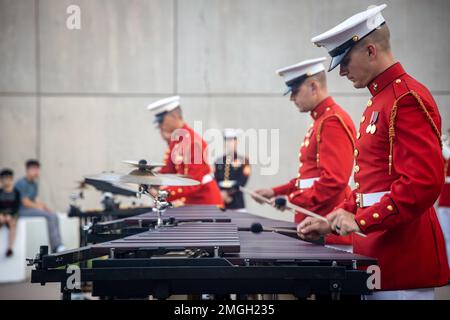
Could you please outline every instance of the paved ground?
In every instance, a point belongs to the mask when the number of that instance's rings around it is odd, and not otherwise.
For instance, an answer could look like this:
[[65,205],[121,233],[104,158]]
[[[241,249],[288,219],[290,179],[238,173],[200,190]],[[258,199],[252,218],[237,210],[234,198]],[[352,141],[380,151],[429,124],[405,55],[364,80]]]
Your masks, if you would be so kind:
[[[0,284],[0,300],[58,300],[61,296],[59,292],[60,288],[59,284],[54,284],[54,283],[43,286],[39,284],[32,284],[28,282],[18,283]],[[450,285],[445,287],[437,289],[436,294],[437,299],[442,300],[450,300]]]
[[42,286],[39,284],[32,284],[28,282],[22,282],[20,283],[0,284],[0,300],[10,299],[11,300],[56,300],[60,299],[60,284],[49,284]]

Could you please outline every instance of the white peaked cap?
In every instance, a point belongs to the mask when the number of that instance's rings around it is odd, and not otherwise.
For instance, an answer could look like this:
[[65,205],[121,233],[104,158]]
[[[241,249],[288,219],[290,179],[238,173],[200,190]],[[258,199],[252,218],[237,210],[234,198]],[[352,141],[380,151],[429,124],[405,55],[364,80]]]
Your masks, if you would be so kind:
[[148,110],[157,114],[157,113],[168,112],[173,110],[180,105],[180,97],[178,96],[173,96],[171,97],[165,98],[152,103],[147,106],[147,110]]
[[225,128],[223,131],[223,135],[225,139],[233,139],[238,137],[242,132],[242,130],[240,130],[232,128]]
[[147,109],[155,114],[155,122],[157,123],[161,123],[163,119],[163,117],[166,113],[171,111],[180,106],[180,97],[178,96],[174,96],[166,98],[165,98],[152,103],[147,106]]
[[379,28],[385,21],[384,17],[382,16],[381,11],[387,7],[386,3],[378,6],[372,6],[362,12],[356,14],[329,30],[319,35],[312,38],[311,41],[317,46],[326,48],[332,58],[328,72],[330,71],[340,64],[343,59],[355,44],[373,31]]
[[276,71],[278,75],[283,77],[288,89],[284,94],[285,95],[289,93],[302,83],[305,79],[325,70],[323,63],[326,59],[324,56],[320,58],[306,60],[296,64],[286,67],[280,69]]

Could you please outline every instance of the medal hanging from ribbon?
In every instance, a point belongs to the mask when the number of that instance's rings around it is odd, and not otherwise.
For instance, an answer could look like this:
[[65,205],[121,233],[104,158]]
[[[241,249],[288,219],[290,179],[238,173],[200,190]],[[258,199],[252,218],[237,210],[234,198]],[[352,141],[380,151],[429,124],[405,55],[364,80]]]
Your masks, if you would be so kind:
[[369,134],[369,133],[373,135],[376,131],[377,130],[376,126],[376,122],[377,122],[379,116],[379,112],[375,111],[373,112],[372,113],[371,118],[369,124],[366,129],[366,133]]

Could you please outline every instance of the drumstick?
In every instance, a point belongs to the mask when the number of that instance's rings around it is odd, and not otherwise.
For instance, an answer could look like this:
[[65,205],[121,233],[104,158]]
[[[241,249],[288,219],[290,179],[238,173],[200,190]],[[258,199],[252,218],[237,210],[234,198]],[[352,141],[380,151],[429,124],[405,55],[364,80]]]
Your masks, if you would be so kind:
[[[287,201],[286,202],[286,207],[292,210],[294,210],[302,213],[306,215],[320,220],[329,223],[328,220],[324,217],[306,209],[293,204]],[[240,187],[240,188],[243,192],[247,193],[255,198],[260,200],[267,204],[273,205],[272,204],[269,199],[266,198],[244,187]],[[356,234],[362,237],[368,237],[364,234],[359,232],[353,232]]]
[[267,204],[272,205],[271,201],[268,199],[258,194],[257,193],[242,186],[240,186],[239,189],[244,192],[261,201]]
[[264,227],[260,224],[262,223],[253,223],[250,228],[250,231],[253,233],[260,233],[264,231],[283,232],[288,233],[292,233],[297,234],[297,231],[295,230],[280,228],[262,228]]
[[[329,221],[324,217],[317,214],[306,209],[299,207],[288,202],[286,202],[286,207],[289,209],[295,210],[304,213],[305,215],[319,219],[325,222]],[[268,204],[272,205],[271,201],[268,199],[260,195],[255,192],[248,189],[244,187],[240,187],[240,189],[244,192],[249,194],[255,198],[264,202]]]

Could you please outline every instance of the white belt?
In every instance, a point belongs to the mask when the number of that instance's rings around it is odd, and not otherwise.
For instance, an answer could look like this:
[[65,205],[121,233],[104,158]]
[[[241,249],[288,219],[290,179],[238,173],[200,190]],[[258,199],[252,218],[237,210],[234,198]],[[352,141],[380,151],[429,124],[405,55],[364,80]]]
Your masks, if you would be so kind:
[[450,184],[450,176],[447,176],[445,179],[445,183],[448,184]]
[[320,177],[314,177],[316,178],[304,179],[297,179],[296,183],[296,187],[300,189],[303,189],[312,187],[314,182],[320,179],[318,178]]
[[202,184],[206,184],[212,181],[213,181],[213,177],[212,174],[208,174],[204,176],[203,177],[201,183]]
[[371,193],[366,194],[358,193],[356,195],[356,202],[359,208],[362,208],[371,206],[380,201],[380,200],[383,196],[389,192],[390,191],[385,191],[381,192]]

